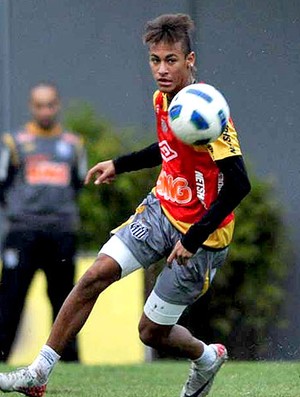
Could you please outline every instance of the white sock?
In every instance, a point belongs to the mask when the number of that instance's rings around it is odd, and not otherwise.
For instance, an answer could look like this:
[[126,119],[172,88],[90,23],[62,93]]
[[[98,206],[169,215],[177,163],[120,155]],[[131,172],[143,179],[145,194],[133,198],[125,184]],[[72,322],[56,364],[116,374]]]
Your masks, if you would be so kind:
[[41,378],[45,378],[47,380],[56,363],[59,361],[60,357],[52,348],[46,345],[44,345],[41,350],[38,356],[28,368],[36,374]]
[[202,354],[198,359],[197,359],[193,361],[199,365],[199,366],[208,367],[209,367],[215,362],[217,355],[216,351],[213,348],[213,347],[202,342],[203,344],[204,350]]

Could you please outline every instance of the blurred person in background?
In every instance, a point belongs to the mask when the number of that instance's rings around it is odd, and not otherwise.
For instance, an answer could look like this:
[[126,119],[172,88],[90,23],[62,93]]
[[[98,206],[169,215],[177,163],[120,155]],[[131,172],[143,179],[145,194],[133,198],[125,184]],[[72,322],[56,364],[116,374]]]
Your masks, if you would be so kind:
[[[3,134],[0,155],[0,194],[3,211],[7,226],[3,236],[2,253],[2,273],[0,281],[0,361],[7,361],[15,338],[28,290],[36,271],[40,269],[44,272],[47,282],[47,292],[52,308],[53,321],[63,302],[73,287],[74,281],[76,242],[76,234],[79,224],[79,213],[77,203],[78,193],[82,186],[87,167],[86,154],[82,138],[72,132],[66,131],[59,122],[61,103],[57,87],[53,83],[42,82],[30,88],[29,107],[33,119],[15,132]],[[77,342],[74,337],[67,345],[61,357],[65,361],[79,361]]]

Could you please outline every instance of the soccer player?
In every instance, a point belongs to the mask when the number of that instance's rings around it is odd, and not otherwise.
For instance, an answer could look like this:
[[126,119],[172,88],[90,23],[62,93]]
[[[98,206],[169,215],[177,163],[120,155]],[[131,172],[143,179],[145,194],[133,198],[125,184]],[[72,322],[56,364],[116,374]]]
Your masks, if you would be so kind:
[[176,324],[184,309],[205,293],[216,272],[224,264],[234,229],[234,216],[232,212],[249,191],[250,187],[235,129],[231,120],[222,136],[215,142],[207,146],[192,147],[181,143],[173,134],[168,123],[168,104],[177,92],[194,81],[195,55],[191,48],[189,34],[194,24],[188,15],[177,14],[173,15],[163,15],[147,23],[143,41],[148,45],[150,69],[159,89],[154,95],[154,106],[157,122],[158,141],[143,150],[96,164],[87,174],[86,184],[94,178],[94,184],[109,183],[120,173],[161,165],[161,171],[154,189],[137,208],[136,213],[126,222],[112,232],[112,236],[101,249],[94,263],[81,278],[66,300],[54,324],[48,340],[33,363],[28,367],[0,375],[0,389],[4,391],[19,391],[30,396],[43,396],[51,372],[68,340],[74,337],[82,328],[99,296],[109,285],[139,268],[147,268],[162,258],[166,258],[166,265],[161,272],[154,288],[146,302],[139,326],[140,338],[145,344],[154,348],[167,350],[192,360],[190,375],[181,392],[181,397],[202,397],[208,394],[216,374],[227,357],[226,348],[220,344],[207,344],[197,339],[185,328]]

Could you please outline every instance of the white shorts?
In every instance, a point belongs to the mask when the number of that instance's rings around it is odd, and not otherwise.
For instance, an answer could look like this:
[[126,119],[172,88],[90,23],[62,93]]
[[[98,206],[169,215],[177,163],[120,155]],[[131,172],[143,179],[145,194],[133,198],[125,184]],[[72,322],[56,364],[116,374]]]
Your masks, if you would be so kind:
[[157,324],[164,325],[172,325],[176,324],[187,305],[177,305],[170,303],[166,302],[160,298],[153,290],[147,300],[144,307],[144,312],[147,317],[153,322]]
[[[178,305],[166,302],[160,298],[158,296],[153,290],[145,303],[144,312],[147,317],[156,324],[165,325],[172,325],[176,324],[187,305]],[[114,234],[106,244],[104,244],[99,253],[105,254],[111,257],[118,263],[122,270],[121,277],[124,277],[136,270],[142,268],[142,266],[133,255],[126,245]]]
[[142,268],[142,266],[134,256],[125,244],[114,234],[101,248],[98,255],[101,254],[106,254],[112,258],[118,263],[122,270],[121,277],[122,278],[128,275],[134,271],[138,269]]

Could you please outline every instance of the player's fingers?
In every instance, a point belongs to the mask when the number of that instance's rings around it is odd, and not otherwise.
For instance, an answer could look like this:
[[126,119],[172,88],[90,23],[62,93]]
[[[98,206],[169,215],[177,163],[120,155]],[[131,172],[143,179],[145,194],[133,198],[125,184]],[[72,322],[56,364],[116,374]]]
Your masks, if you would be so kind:
[[174,260],[176,255],[175,251],[174,249],[168,257],[167,260],[167,266],[171,268],[173,260]]
[[89,170],[85,177],[84,183],[85,185],[89,183],[91,178],[91,175]]
[[183,257],[179,257],[178,259],[177,257],[177,262],[182,266],[186,266],[188,262],[189,258]]
[[88,171],[86,176],[85,179],[84,183],[87,184],[89,183],[94,175],[99,172],[98,165],[97,163],[97,165],[93,167]]
[[98,185],[102,183],[110,183],[111,181],[111,176],[109,170],[106,170],[100,174],[99,175],[96,179],[94,183],[96,185]]
[[109,184],[115,180],[115,177],[107,177],[106,180],[105,180],[101,183]]

